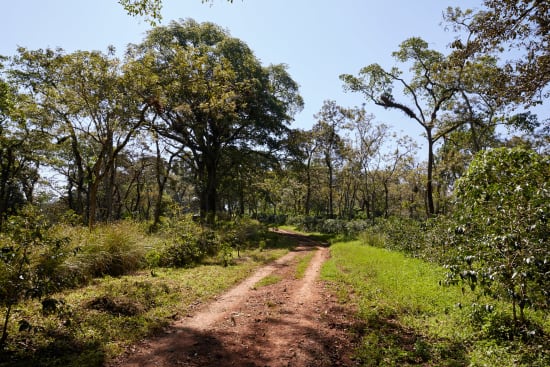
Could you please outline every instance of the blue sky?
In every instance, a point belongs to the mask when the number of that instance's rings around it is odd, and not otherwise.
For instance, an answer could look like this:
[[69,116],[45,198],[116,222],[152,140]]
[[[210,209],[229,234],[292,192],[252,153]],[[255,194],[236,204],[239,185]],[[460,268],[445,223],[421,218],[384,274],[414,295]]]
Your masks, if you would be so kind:
[[[339,75],[345,73],[356,74],[360,68],[372,63],[378,63],[387,68],[395,65],[391,55],[403,40],[413,36],[423,37],[435,49],[445,52],[454,35],[443,28],[441,15],[447,6],[478,8],[482,0],[254,0],[234,0],[233,5],[223,0],[214,0],[214,4],[202,4],[200,0],[164,0],[162,25],[181,18],[192,18],[200,22],[211,21],[227,29],[232,35],[245,41],[264,64],[277,63],[288,63],[290,75],[300,84],[300,90],[305,102],[305,108],[297,117],[293,127],[308,129],[316,122],[313,115],[319,111],[324,100],[331,99],[346,107],[361,105],[364,101],[360,94],[344,93]],[[127,43],[139,43],[150,26],[145,20],[128,16],[116,0],[0,0],[0,55],[13,55],[19,45],[31,49],[53,47],[61,47],[67,51],[82,50],[105,50],[113,44],[122,55]],[[387,123],[422,142],[421,131],[410,119],[398,112],[386,111],[377,106],[366,104],[367,110],[376,116],[376,121]]]

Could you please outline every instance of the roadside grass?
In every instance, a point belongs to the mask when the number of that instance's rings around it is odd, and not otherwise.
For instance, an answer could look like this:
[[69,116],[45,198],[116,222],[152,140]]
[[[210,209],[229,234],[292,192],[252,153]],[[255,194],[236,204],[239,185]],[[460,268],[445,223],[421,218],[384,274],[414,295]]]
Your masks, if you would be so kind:
[[87,286],[62,292],[51,296],[55,306],[52,313],[45,314],[41,302],[31,301],[20,304],[15,310],[10,327],[10,348],[0,352],[0,366],[5,367],[33,366],[100,367],[122,352],[130,345],[148,336],[154,335],[175,320],[184,317],[198,306],[244,279],[260,266],[286,254],[288,250],[285,245],[292,246],[291,242],[270,238],[266,248],[242,251],[240,260],[227,267],[213,259],[207,264],[189,268],[157,268],[139,271],[132,274],[118,277],[107,276],[93,279]]
[[[506,310],[510,308],[463,290],[460,286],[444,287],[439,285],[444,278],[445,269],[421,260],[407,257],[400,253],[364,245],[359,241],[333,243],[331,247],[331,259],[323,266],[322,277],[332,283],[341,302],[351,302],[358,306],[359,316],[364,324],[359,331],[362,341],[355,358],[364,366],[410,366],[414,365],[439,366],[547,366],[549,362],[548,349],[550,329],[547,315],[533,313],[529,315],[545,325],[545,331],[533,342],[508,340],[499,336],[500,328],[506,328]],[[489,334],[487,328],[497,328],[496,333]],[[495,308],[491,313],[485,311],[491,309],[488,305]]]

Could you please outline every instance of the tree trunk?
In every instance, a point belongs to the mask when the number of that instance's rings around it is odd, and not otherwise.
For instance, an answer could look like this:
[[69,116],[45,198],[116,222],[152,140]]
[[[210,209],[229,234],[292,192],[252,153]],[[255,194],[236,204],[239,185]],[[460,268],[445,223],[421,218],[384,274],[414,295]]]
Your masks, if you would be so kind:
[[215,221],[216,214],[217,178],[216,166],[214,162],[210,162],[206,166],[206,181],[202,183],[203,185],[200,200],[201,198],[201,218],[209,225],[213,225]]
[[428,143],[428,160],[426,190],[426,197],[427,201],[426,208],[427,216],[430,217],[434,216],[435,212],[434,202],[433,197],[433,176],[434,156],[433,149],[434,143],[431,128],[426,128],[427,137]]
[[387,218],[389,217],[389,193],[388,182],[385,180],[383,184],[384,188],[385,201],[384,206],[385,204],[384,213],[384,217]]
[[310,212],[311,200],[311,158],[308,158],[307,166],[306,183],[306,196],[304,205],[305,207],[305,216],[309,216]]
[[330,161],[330,157],[327,156],[325,159],[327,165],[328,171],[328,188],[329,192],[328,213],[328,218],[334,218],[333,205],[333,183],[332,185],[333,177],[333,171],[332,162]]

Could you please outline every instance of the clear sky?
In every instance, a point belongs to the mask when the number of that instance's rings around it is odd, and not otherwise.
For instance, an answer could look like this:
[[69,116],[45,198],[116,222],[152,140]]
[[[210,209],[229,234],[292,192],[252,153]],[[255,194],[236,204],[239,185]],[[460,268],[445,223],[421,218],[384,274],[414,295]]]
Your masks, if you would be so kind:
[[[391,54],[403,40],[415,36],[422,37],[435,49],[445,52],[454,35],[444,30],[441,13],[449,6],[479,8],[482,0],[236,0],[231,4],[224,0],[214,0],[213,4],[202,4],[200,0],[164,0],[162,25],[181,18],[192,18],[200,22],[211,21],[227,29],[232,35],[246,42],[264,64],[283,63],[288,64],[290,74],[300,85],[300,90],[305,102],[305,108],[297,117],[293,127],[309,129],[315,121],[313,115],[319,111],[324,100],[330,99],[345,107],[361,105],[364,101],[360,94],[344,93],[339,75],[345,73],[356,74],[360,68],[372,63],[378,63],[387,69],[395,64]],[[17,47],[22,46],[30,49],[60,47],[67,51],[82,50],[107,50],[108,45],[114,45],[121,56],[128,43],[139,43],[150,26],[145,20],[128,16],[116,0],[0,0],[0,55],[14,55]],[[376,121],[389,124],[422,142],[421,131],[410,119],[397,111],[391,112],[368,103],[365,108],[376,117]]]

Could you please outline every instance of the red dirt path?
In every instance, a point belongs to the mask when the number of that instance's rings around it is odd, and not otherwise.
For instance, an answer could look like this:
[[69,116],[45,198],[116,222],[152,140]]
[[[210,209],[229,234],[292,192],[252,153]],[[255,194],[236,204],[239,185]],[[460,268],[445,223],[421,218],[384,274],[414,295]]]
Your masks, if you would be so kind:
[[[353,327],[353,319],[351,310],[339,303],[326,284],[319,280],[319,272],[323,262],[330,257],[329,249],[313,242],[309,238],[286,232],[280,234],[296,237],[299,241],[298,247],[272,264],[263,267],[244,281],[195,313],[173,324],[163,335],[147,340],[129,349],[124,356],[111,365],[119,367],[224,366],[269,367],[288,366],[303,367],[356,366],[350,357],[354,349],[355,338],[350,331]],[[295,279],[295,268],[299,258],[311,251],[314,255],[303,278]],[[259,280],[270,274],[280,276],[282,280],[272,285],[253,288]]]

